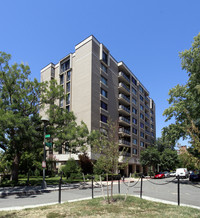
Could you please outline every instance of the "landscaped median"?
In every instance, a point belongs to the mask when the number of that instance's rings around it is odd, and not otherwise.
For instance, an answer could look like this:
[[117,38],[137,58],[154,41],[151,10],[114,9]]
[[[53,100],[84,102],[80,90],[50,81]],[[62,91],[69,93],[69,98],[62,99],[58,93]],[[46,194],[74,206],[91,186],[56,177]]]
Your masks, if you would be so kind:
[[53,205],[49,206],[39,207],[33,209],[29,209],[16,211],[0,211],[0,217],[36,217],[45,217],[49,218],[66,217],[128,217],[175,217],[200,217],[200,210],[192,208],[170,205],[148,201],[146,200],[131,196],[126,197],[128,198],[124,202],[124,196],[115,196],[114,201],[110,205],[102,198],[97,198],[90,200],[85,200],[67,203]]

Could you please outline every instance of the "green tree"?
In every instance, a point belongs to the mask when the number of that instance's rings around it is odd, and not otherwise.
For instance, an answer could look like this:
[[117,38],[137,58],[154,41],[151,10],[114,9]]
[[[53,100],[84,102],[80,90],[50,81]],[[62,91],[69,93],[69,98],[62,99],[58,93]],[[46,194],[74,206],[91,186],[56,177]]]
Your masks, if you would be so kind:
[[184,85],[178,85],[170,90],[169,93],[170,99],[169,97],[168,101],[171,106],[162,113],[166,116],[166,121],[170,120],[173,117],[175,120],[175,124],[171,124],[165,130],[166,135],[176,141],[181,137],[185,138],[190,137],[192,146],[200,153],[200,144],[199,140],[200,132],[199,134],[200,122],[200,109],[199,111],[200,105],[200,32],[195,38],[194,36],[194,41],[191,48],[180,53],[180,57],[182,61],[182,69],[186,71],[188,75],[188,82]]
[[158,150],[155,146],[150,146],[144,150],[141,151],[140,157],[140,161],[143,166],[149,166],[151,169],[153,166],[154,170],[157,169],[157,165],[160,164],[160,154]]
[[56,151],[60,151],[64,150],[71,153],[86,152],[87,150],[87,145],[89,134],[88,128],[87,128],[86,124],[82,121],[80,125],[77,125],[76,121],[76,117],[74,116],[73,112],[69,112],[61,107],[60,108],[59,101],[68,97],[64,93],[63,86],[57,84],[56,80],[51,80],[49,86],[41,96],[42,106],[47,108],[45,113],[49,118],[49,124],[47,128],[48,133],[50,134],[53,140],[54,148]]
[[3,149],[10,161],[12,161],[12,178],[14,181],[18,181],[19,164],[22,155],[28,148],[34,151],[40,144],[42,135],[38,133],[37,129],[38,125],[41,125],[40,119],[38,114],[39,106],[40,101],[39,100],[40,92],[43,87],[43,84],[39,83],[35,78],[32,82],[29,77],[31,72],[29,66],[22,64],[24,63],[19,64],[15,63],[11,66],[9,63],[11,56],[3,52],[0,52],[0,148]]
[[167,171],[174,170],[175,170],[179,163],[178,154],[177,156],[177,151],[176,151],[168,148],[164,150],[160,155],[160,166],[162,171],[165,170],[169,170]]
[[[128,163],[128,159],[126,159],[126,160],[122,158],[125,151],[124,148],[121,152],[119,149],[118,138],[118,124],[111,121],[108,121],[107,130],[106,129],[104,133],[101,133],[97,131],[93,131],[91,134],[92,142],[89,143],[92,145],[92,151],[96,157],[94,158],[97,159],[97,160],[95,168],[102,169],[102,171],[106,173],[107,179],[108,182],[108,175],[110,174],[112,179],[111,182],[111,202],[113,199],[113,177],[117,172],[120,168],[124,168],[126,167]],[[110,199],[109,195],[108,186],[107,187],[107,195],[108,203],[110,203]],[[119,161],[121,157],[121,161],[119,163]]]

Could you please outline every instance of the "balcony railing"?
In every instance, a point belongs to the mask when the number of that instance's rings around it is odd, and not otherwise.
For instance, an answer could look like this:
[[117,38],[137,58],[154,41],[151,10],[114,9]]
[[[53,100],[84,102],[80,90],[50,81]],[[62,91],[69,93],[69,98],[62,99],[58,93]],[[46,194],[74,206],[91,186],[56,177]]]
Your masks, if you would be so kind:
[[130,124],[130,120],[122,116],[120,116],[119,119],[119,121],[123,121],[129,124]]
[[122,76],[125,80],[126,78],[126,82],[127,80],[130,84],[130,80],[127,75],[123,72],[119,72],[119,76]]
[[130,144],[130,142],[126,140],[122,139],[119,139],[119,144],[131,145]]
[[120,82],[119,85],[120,86],[124,88],[127,92],[130,92],[129,86],[128,88],[124,83]]
[[130,113],[130,110],[126,107],[123,105],[119,105],[119,109],[122,109],[129,113]]
[[129,130],[125,128],[119,128],[119,132],[122,132],[130,135],[130,130]]
[[121,94],[123,93],[119,94],[119,98],[123,98],[124,99],[128,102],[130,103],[130,99],[123,94]]

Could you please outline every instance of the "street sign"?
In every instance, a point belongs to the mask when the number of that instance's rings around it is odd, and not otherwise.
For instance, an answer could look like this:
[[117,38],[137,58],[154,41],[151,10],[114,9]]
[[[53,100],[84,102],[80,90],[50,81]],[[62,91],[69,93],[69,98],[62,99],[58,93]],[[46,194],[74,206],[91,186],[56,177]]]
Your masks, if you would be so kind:
[[45,134],[45,138],[50,138],[50,134],[46,135]]
[[42,161],[42,168],[46,168],[46,161]]

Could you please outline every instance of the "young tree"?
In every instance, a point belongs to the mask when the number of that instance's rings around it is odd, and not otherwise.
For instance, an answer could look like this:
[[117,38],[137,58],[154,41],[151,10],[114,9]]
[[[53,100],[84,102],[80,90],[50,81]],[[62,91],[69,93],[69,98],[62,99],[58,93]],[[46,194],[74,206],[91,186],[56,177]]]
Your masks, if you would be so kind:
[[[108,183],[108,175],[111,175],[112,180],[111,181],[111,201],[113,201],[113,177],[117,172],[120,168],[124,168],[127,164],[128,163],[128,159],[125,161],[123,158],[121,161],[122,163],[119,162],[120,158],[123,157],[124,150],[120,151],[119,152],[118,133],[118,124],[110,121],[108,121],[108,125],[107,130],[106,129],[107,134],[103,133],[100,133],[96,131],[91,133],[91,139],[94,135],[94,137],[91,143],[92,147],[92,151],[96,156],[97,161],[96,164],[99,164],[98,168],[100,168],[106,173],[107,181]],[[108,203],[110,203],[110,199],[109,195],[108,186],[107,187],[107,193]]]
[[35,78],[32,82],[29,78],[30,74],[30,70],[29,66],[22,64],[24,63],[10,65],[9,63],[11,56],[3,52],[0,52],[0,148],[3,149],[10,161],[12,160],[12,179],[17,182],[18,180],[19,165],[22,154],[29,148],[33,151],[37,148],[41,139],[41,135],[36,131],[37,127],[41,124],[40,119],[38,114],[39,106],[40,101],[39,100],[40,92],[43,87],[43,84],[39,83]]

